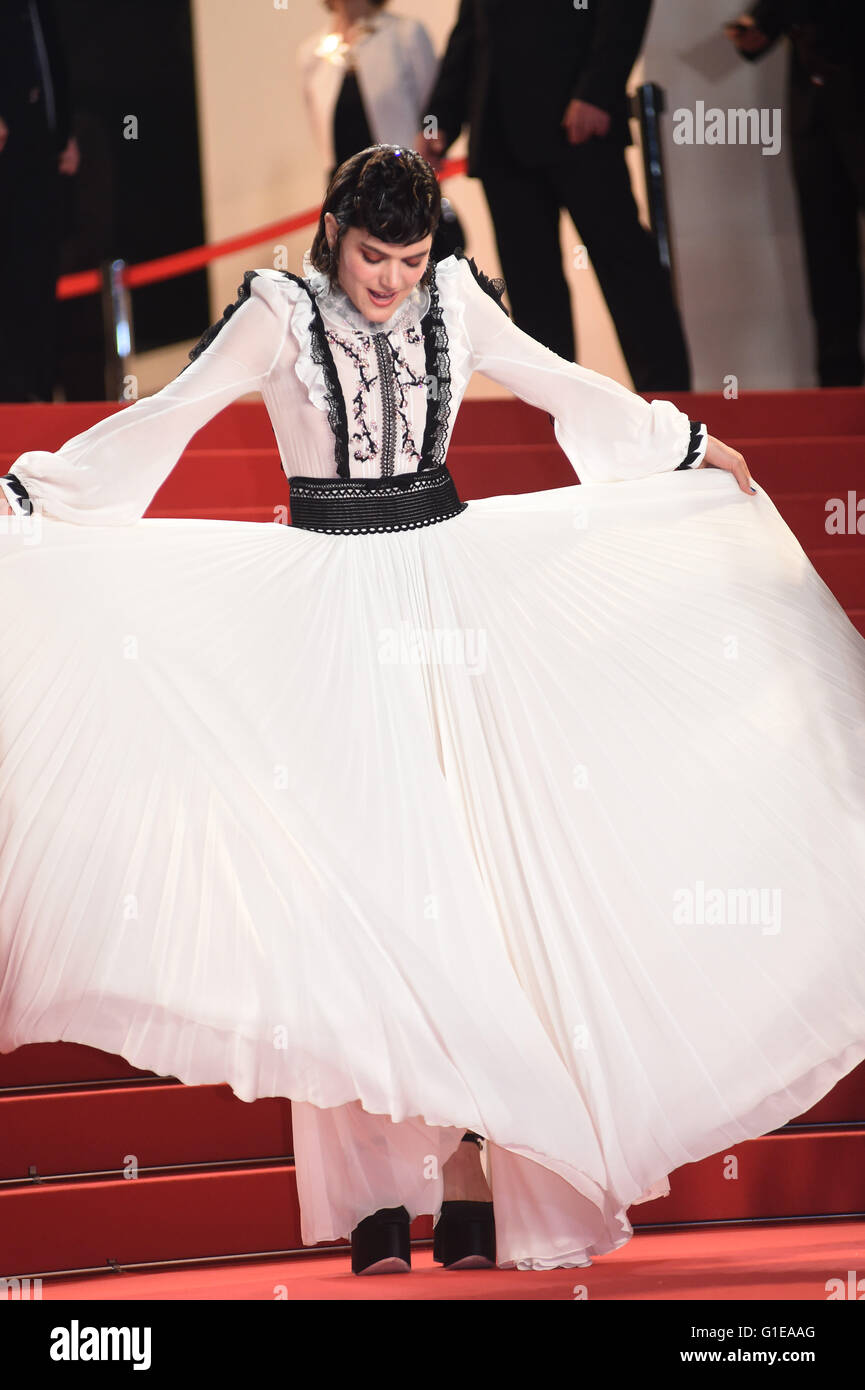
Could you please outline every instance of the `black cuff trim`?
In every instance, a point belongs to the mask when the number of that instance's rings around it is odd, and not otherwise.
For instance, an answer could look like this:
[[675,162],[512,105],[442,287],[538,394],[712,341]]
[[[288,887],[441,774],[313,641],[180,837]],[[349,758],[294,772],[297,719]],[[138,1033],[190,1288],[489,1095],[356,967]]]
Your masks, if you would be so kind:
[[17,477],[13,474],[3,475],[2,481],[6,482],[19,501],[26,515],[32,515],[32,501],[27,490]]
[[684,460],[677,466],[676,470],[690,468],[699,453],[702,442],[702,434],[704,427],[704,423],[700,422],[690,421],[690,431],[689,450]]

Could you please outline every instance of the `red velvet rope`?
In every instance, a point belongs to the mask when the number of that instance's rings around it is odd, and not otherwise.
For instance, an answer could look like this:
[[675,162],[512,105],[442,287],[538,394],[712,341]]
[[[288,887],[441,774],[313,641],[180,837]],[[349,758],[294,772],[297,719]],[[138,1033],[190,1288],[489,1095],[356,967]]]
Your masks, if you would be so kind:
[[[126,267],[121,280],[130,289],[193,271],[222,256],[267,242],[318,223],[321,205],[315,208],[223,240]],[[101,292],[102,277],[98,268],[64,275],[58,278],[56,295],[57,299],[68,299]],[[465,172],[466,159],[444,160],[438,172],[440,181]]]

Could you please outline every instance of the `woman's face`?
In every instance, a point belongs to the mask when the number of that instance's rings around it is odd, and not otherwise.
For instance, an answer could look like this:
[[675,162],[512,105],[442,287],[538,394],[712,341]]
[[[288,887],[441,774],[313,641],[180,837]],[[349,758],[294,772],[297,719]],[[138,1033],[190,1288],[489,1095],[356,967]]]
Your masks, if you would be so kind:
[[[338,272],[339,283],[358,310],[371,321],[386,322],[411,292],[425,272],[433,239],[431,233],[415,244],[401,245],[381,241],[360,228],[350,227],[341,242]],[[325,213],[325,230],[329,244],[333,247],[337,238],[338,224],[331,213]]]

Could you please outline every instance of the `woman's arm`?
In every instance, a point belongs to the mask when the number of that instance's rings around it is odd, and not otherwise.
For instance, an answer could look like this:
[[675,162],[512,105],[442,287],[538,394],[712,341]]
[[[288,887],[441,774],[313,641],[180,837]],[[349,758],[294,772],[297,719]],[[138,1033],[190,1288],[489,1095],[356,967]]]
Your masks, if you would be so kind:
[[289,321],[288,299],[273,271],[247,271],[238,299],[196,344],[194,360],[158,393],[141,399],[68,440],[57,452],[34,450],[21,454],[0,486],[12,513],[28,515],[27,499],[46,516],[85,525],[131,523],[141,518],[153,497],[172,470],[192,436],[229,403],[248,392],[260,390],[279,355]]
[[[482,287],[469,260],[450,256],[436,267],[437,278],[459,276],[454,289],[460,300],[473,368],[508,387],[518,397],[552,415],[556,438],[583,483],[624,481],[711,463],[735,473],[741,484],[748,473],[741,456],[709,436],[703,423],[692,421],[670,401],[649,401],[604,375],[563,359],[517,327],[493,296]],[[741,469],[731,467],[731,459],[741,460]]]

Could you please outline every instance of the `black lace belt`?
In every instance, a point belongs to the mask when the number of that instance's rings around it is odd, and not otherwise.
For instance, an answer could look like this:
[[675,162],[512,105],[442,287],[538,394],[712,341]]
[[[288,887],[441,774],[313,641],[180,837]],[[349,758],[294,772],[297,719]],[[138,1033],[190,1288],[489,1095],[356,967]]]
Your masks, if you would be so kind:
[[345,534],[356,534],[409,529],[436,523],[458,515],[469,505],[460,499],[447,466],[441,465],[425,471],[403,473],[385,477],[327,478],[296,476],[288,478],[291,524],[302,529]]

